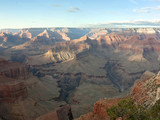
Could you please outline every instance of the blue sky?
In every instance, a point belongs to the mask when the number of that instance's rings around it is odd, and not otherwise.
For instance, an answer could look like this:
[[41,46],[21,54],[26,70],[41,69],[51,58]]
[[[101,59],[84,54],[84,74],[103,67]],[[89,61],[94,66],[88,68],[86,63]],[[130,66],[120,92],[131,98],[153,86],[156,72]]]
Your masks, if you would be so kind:
[[118,22],[129,21],[144,20],[148,21],[156,20],[160,20],[160,0],[0,0],[0,28],[17,28],[40,27],[75,27],[84,26],[90,24],[103,24],[109,22]]

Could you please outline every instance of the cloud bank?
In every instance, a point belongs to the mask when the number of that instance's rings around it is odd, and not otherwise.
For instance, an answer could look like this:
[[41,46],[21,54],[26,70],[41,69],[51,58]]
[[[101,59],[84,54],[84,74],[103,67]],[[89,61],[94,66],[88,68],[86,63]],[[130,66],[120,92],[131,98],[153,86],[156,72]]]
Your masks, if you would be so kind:
[[110,22],[102,24],[94,24],[86,25],[86,27],[97,28],[148,28],[146,27],[160,28],[160,20],[152,20],[150,21],[140,20],[138,21],[129,21],[115,22]]

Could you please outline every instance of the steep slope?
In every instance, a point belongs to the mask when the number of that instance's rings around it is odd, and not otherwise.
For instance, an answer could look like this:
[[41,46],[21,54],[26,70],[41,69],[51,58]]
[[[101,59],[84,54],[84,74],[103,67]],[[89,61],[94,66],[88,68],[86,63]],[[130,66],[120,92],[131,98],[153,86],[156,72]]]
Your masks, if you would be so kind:
[[[146,107],[147,108],[153,106],[156,102],[156,101],[160,99],[160,72],[156,75],[151,74],[154,77],[148,78],[150,79],[145,79],[135,84],[131,92],[131,95],[134,101],[138,104],[140,104]],[[147,73],[149,74],[151,73]]]

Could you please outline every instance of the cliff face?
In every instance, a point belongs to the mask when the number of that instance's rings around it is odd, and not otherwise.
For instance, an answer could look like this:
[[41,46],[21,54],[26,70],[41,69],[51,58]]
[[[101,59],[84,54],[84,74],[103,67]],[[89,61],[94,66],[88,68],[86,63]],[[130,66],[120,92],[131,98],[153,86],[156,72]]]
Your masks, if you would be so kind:
[[0,59],[0,76],[5,76],[9,78],[15,79],[19,79],[26,80],[28,77],[28,72],[27,68],[24,64],[18,63],[14,63],[6,61],[2,59]]
[[16,80],[1,76],[0,77],[0,103],[15,103],[16,101],[25,99],[27,96],[27,89],[25,83],[22,81],[16,81]]
[[19,98],[23,99],[27,97],[27,90],[24,81],[25,80],[28,78],[28,72],[26,66],[22,64],[18,63],[14,63],[6,61],[2,59],[0,59],[0,102],[2,103],[6,102],[7,103],[12,103],[16,102]]
[[121,49],[127,50],[131,50],[139,52],[146,50],[153,52],[154,51],[160,51],[160,42],[156,39],[154,37],[143,39],[139,38],[141,37],[135,36],[125,42],[120,44],[119,47]]
[[154,105],[156,102],[156,101],[160,99],[160,71],[158,74],[148,79],[145,79],[135,84],[132,90],[131,95],[134,101],[138,104],[140,104],[146,107],[150,107]]
[[121,43],[122,42],[127,40],[127,38],[123,35],[119,35],[112,33],[114,34],[105,35],[98,38],[97,41],[99,45],[106,45],[104,44],[111,46],[115,46]]

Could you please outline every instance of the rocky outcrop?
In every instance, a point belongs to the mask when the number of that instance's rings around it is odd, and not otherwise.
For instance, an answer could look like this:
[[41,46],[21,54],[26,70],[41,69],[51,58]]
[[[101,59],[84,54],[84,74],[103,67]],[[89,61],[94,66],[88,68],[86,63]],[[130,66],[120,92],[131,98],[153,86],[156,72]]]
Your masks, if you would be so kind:
[[73,120],[73,118],[71,108],[69,105],[65,105],[63,106],[62,106],[58,108],[53,112],[51,112],[42,116],[41,116],[35,120]]
[[75,54],[67,51],[65,51],[55,52],[51,50],[50,50],[45,54],[45,58],[47,58],[53,61],[54,62],[66,62],[72,60],[77,56],[73,55]]
[[138,104],[140,104],[146,107],[146,108],[150,107],[154,105],[159,98],[160,100],[160,83],[159,85],[160,77],[160,72],[156,75],[154,75],[150,73],[148,73],[152,75],[149,75],[154,77],[152,77],[147,79],[143,79],[143,80],[135,84],[131,92],[131,95],[134,101]]
[[107,99],[100,99],[99,101],[94,104],[94,107],[92,112],[81,116],[80,118],[76,119],[77,120],[110,120],[108,116],[107,115],[106,109],[109,108],[114,105],[117,105],[118,101],[122,99],[125,99],[123,98],[117,98],[109,99],[105,98]]

